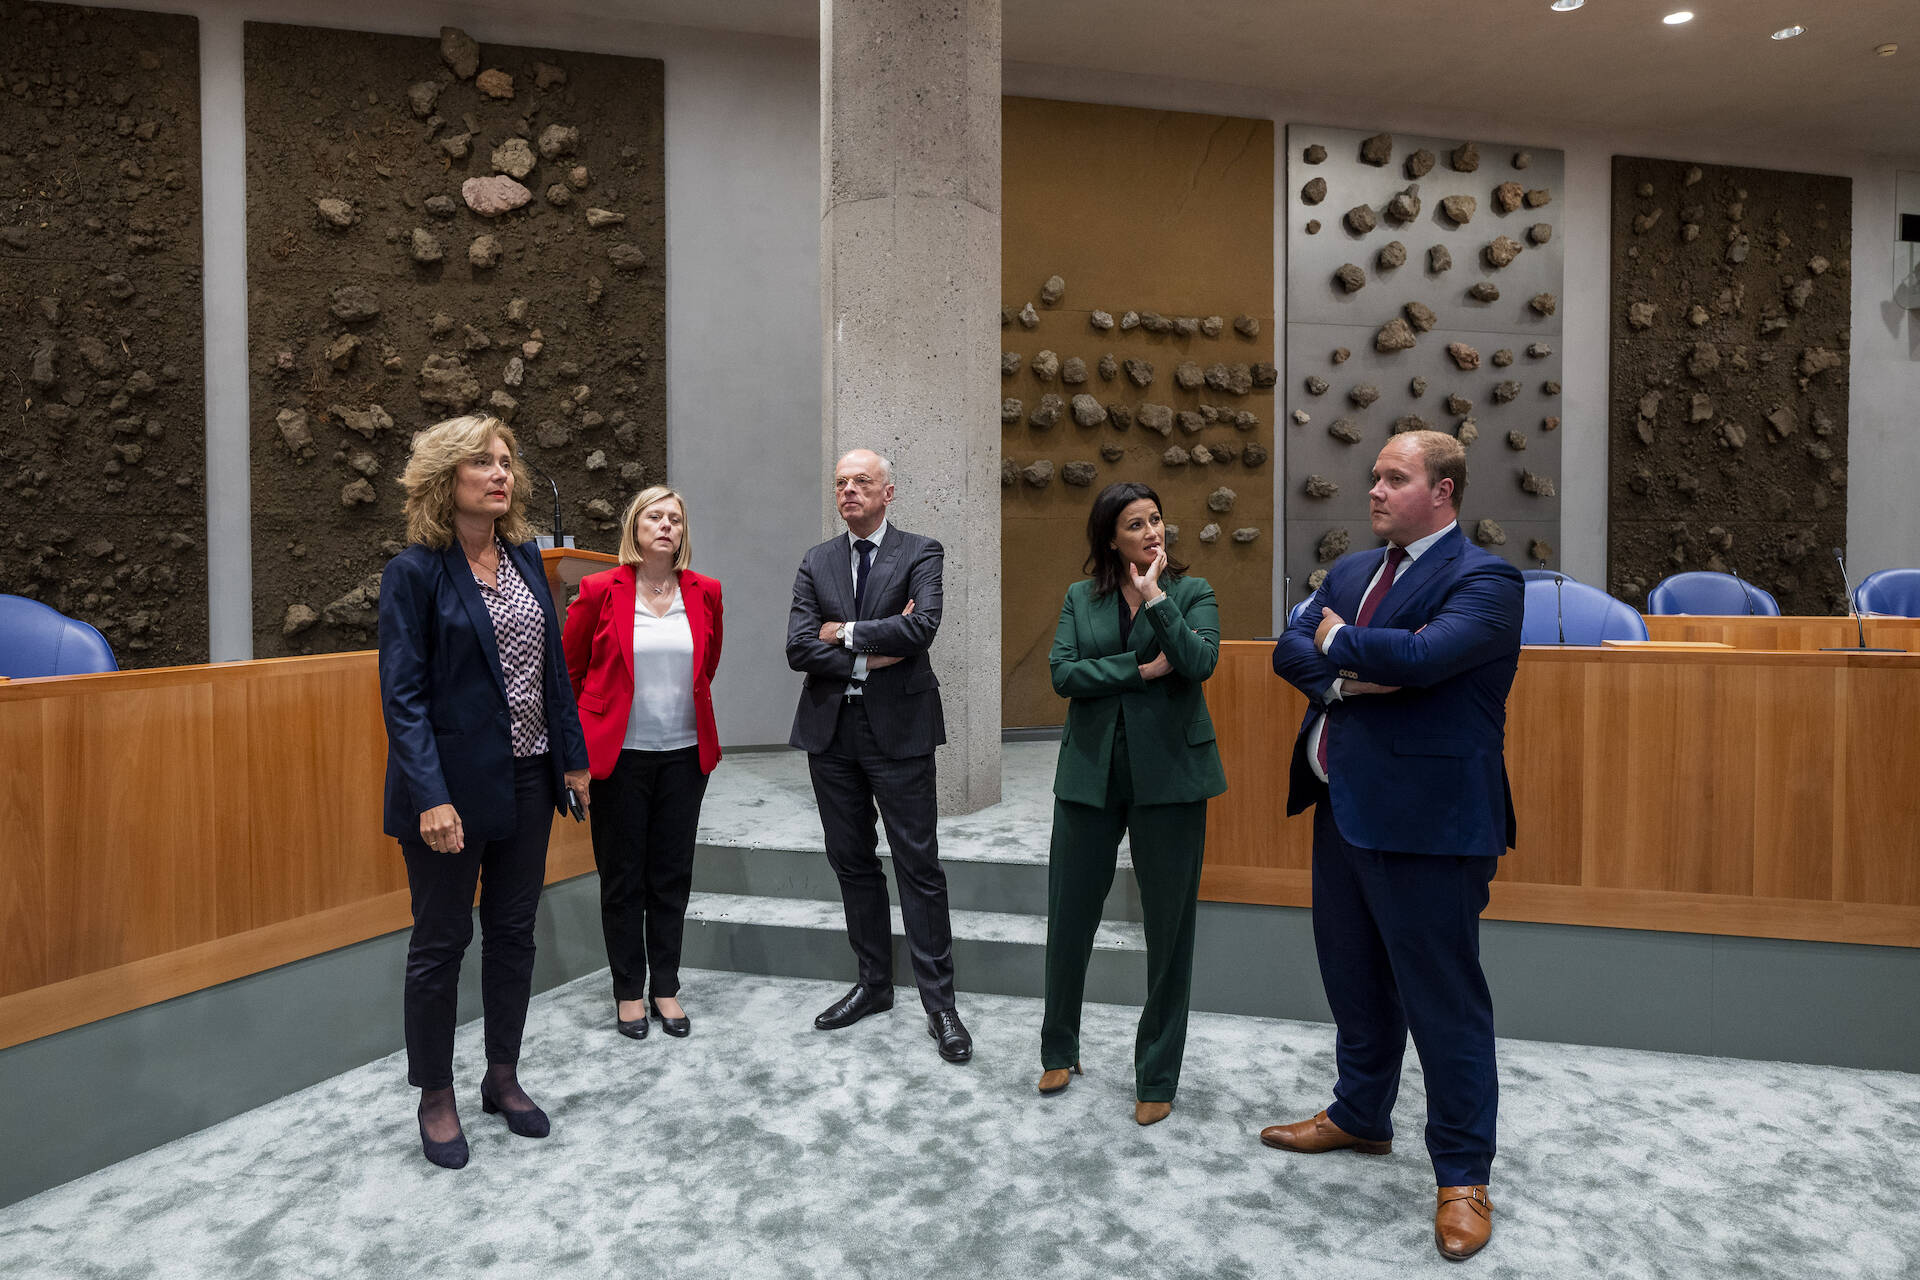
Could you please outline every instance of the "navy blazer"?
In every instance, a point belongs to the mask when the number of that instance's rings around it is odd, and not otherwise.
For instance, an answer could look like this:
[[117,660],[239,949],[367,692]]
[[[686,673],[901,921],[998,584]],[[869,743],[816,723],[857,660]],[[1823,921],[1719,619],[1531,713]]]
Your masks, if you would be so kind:
[[[821,642],[818,633],[825,620],[856,622],[853,639],[861,653],[901,657],[897,664],[871,671],[863,687],[864,706],[877,747],[889,759],[903,759],[929,754],[946,741],[942,703],[928,651],[937,634],[943,610],[943,548],[938,541],[890,525],[870,569],[862,613],[855,618],[851,533],[843,533],[806,551],[796,575],[785,651],[791,668],[805,675],[788,744],[813,754],[829,750],[857,653],[843,646]],[[903,614],[910,599],[914,613]]]
[[[493,621],[458,543],[436,551],[416,542],[391,559],[382,573],[379,602],[379,673],[388,744],[383,827],[387,836],[418,839],[420,814],[443,803],[454,805],[469,843],[511,836],[516,822],[510,718]],[[545,619],[544,694],[556,810],[565,813],[564,772],[588,768],[588,759],[561,642],[561,631],[537,548],[530,542],[506,550],[540,607]]]
[[[1320,785],[1306,756],[1307,731],[1323,709],[1329,713],[1329,780],[1333,817],[1346,842],[1367,849],[1442,855],[1498,856],[1515,842],[1515,824],[1503,753],[1506,701],[1517,670],[1525,586],[1519,570],[1469,542],[1457,527],[1402,571],[1369,626],[1342,626],[1323,657],[1313,641],[1325,607],[1351,622],[1357,616],[1367,584],[1384,559],[1384,548],[1352,553],[1334,563],[1316,594],[1280,637],[1273,654],[1274,671],[1307,695],[1310,705],[1295,742],[1287,813],[1299,813],[1314,802]],[[1335,678],[1344,676],[1401,688],[1397,694],[1354,695],[1325,705],[1321,699]]]

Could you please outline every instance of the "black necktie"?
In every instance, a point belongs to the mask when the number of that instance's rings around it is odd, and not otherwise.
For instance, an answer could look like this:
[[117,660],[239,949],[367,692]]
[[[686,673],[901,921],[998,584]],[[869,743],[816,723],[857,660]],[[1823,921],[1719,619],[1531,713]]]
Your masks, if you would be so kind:
[[858,566],[855,579],[855,621],[859,619],[864,610],[864,594],[871,562],[871,557],[876,545],[867,539],[859,539],[852,544],[859,554]]

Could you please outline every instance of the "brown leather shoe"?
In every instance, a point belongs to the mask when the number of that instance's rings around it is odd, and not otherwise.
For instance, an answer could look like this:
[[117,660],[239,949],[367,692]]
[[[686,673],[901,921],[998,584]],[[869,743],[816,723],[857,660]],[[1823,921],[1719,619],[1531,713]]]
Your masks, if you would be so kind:
[[1043,1095],[1050,1095],[1064,1091],[1070,1083],[1071,1075],[1084,1073],[1077,1062],[1072,1068],[1049,1069],[1043,1072],[1038,1083],[1038,1092]]
[[1436,1244],[1440,1252],[1449,1259],[1462,1260],[1471,1257],[1489,1242],[1492,1230],[1490,1201],[1486,1185],[1438,1187],[1434,1231]]
[[1143,1126],[1151,1125],[1165,1119],[1172,1111],[1172,1104],[1168,1102],[1146,1101],[1137,1100],[1134,1115],[1137,1124]]
[[1260,1141],[1269,1147],[1302,1153],[1315,1154],[1344,1149],[1350,1149],[1362,1154],[1377,1155],[1390,1154],[1392,1147],[1391,1141],[1366,1140],[1347,1133],[1329,1120],[1326,1110],[1322,1110],[1309,1120],[1283,1125],[1270,1126],[1260,1132]]

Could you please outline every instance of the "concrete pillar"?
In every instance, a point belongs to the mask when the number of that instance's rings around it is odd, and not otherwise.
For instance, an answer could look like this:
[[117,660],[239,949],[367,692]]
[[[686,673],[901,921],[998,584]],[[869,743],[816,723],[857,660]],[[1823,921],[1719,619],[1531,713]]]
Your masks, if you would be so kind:
[[945,615],[931,657],[942,687],[949,743],[937,759],[942,813],[972,812],[1000,799],[1000,515],[998,395],[1001,152],[1000,145],[1001,17],[999,0],[821,0],[823,428],[822,498],[829,533],[840,529],[826,483],[835,459],[853,448],[872,447],[893,461],[898,491],[891,518],[902,527],[939,539],[945,547]]

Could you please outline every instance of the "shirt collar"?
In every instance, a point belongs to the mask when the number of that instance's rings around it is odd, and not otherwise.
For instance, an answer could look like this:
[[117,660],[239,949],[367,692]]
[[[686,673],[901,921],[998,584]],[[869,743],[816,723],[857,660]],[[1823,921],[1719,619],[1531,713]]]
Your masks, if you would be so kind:
[[1405,547],[1406,559],[1410,562],[1416,560],[1436,543],[1457,527],[1457,519],[1437,531],[1414,541]]
[[[888,531],[889,527],[887,520],[884,516],[882,521],[871,534],[867,535],[867,541],[871,542],[877,550]],[[849,528],[847,534],[850,546],[858,539]]]

